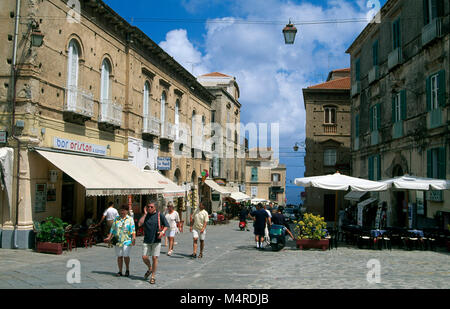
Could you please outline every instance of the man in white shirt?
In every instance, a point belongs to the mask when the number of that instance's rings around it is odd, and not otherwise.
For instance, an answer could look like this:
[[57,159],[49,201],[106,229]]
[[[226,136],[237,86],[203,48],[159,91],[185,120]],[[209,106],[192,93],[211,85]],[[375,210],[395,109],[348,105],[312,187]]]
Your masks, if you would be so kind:
[[190,230],[193,234],[193,253],[190,257],[195,258],[197,257],[196,251],[197,253],[197,242],[200,237],[200,252],[197,258],[202,258],[203,254],[205,236],[206,232],[206,227],[209,221],[209,216],[208,212],[204,209],[204,205],[200,202],[198,209],[196,209],[194,213],[190,215]]
[[[114,204],[113,202],[109,202],[108,205],[108,207],[103,214],[103,215],[99,223],[98,224],[99,227],[106,218],[106,225],[105,232],[109,234],[111,227],[116,217],[119,216],[118,210],[114,208]],[[108,246],[110,246],[109,243]]]
[[[264,239],[266,246],[269,246],[270,244],[269,227],[268,225],[270,221],[267,221],[265,228],[265,235]],[[272,218],[272,214],[271,211],[268,210],[266,204],[264,204],[264,210],[268,213],[268,217],[271,219]],[[272,207],[272,203],[269,203],[270,207]]]

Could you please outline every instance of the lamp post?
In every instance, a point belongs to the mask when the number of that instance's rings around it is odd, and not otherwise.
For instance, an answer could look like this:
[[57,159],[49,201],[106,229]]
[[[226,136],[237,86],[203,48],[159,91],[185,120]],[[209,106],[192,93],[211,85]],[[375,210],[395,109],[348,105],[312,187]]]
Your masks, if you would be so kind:
[[294,44],[295,38],[297,31],[297,30],[290,20],[289,21],[289,22],[282,31],[284,36],[285,42],[285,44]]
[[303,142],[296,142],[294,146],[293,145],[293,149],[296,153],[299,149],[300,148],[305,148],[305,143]]

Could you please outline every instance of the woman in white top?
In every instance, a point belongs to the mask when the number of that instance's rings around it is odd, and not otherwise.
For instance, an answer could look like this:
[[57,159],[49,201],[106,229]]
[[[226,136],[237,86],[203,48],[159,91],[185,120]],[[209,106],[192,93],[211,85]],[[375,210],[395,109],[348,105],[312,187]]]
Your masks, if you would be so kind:
[[169,242],[168,255],[171,256],[173,252],[174,243],[174,239],[175,235],[178,231],[178,225],[180,221],[179,215],[177,211],[174,210],[174,206],[172,202],[169,202],[168,207],[168,211],[165,216],[168,223],[169,223],[170,229],[166,232],[167,238],[168,236]]

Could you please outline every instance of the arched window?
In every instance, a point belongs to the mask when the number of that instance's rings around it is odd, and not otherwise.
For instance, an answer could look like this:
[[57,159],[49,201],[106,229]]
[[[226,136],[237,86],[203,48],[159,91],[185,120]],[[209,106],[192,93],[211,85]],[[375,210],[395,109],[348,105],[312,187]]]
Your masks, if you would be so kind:
[[110,99],[111,89],[110,79],[111,71],[111,65],[108,59],[104,59],[102,63],[101,80],[101,91],[100,98],[102,103],[109,103],[108,100]]
[[325,111],[324,118],[324,123],[327,124],[336,124],[336,107],[330,106],[326,107],[324,107],[324,113]]
[[161,122],[161,136],[164,136],[165,127],[166,111],[166,94],[164,91],[161,96],[161,114],[160,118]]
[[176,131],[176,138],[178,141],[179,137],[179,117],[180,107],[180,103],[179,99],[176,100],[175,109],[175,119],[174,119]]
[[150,109],[150,88],[151,90],[150,84],[147,80],[144,85],[143,100],[143,113],[144,125],[144,129],[146,132],[149,128],[149,121],[148,121],[150,114],[151,110]]
[[80,51],[77,43],[75,40],[71,40],[69,44],[68,53],[67,88],[68,93],[67,98],[67,102],[69,106],[75,106],[76,102],[76,97],[78,85],[79,58]]

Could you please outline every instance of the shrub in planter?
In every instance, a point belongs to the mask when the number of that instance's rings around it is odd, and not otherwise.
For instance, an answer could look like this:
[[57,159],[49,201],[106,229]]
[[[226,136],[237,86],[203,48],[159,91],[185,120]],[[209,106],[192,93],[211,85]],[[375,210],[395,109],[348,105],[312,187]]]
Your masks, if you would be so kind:
[[65,242],[65,228],[68,223],[64,223],[61,219],[52,217],[47,217],[41,225],[40,223],[36,238],[37,240],[37,244],[36,248],[38,252],[44,252],[60,254],[62,253],[62,246]]
[[306,213],[301,221],[294,221],[294,234],[296,239],[297,245],[300,249],[304,248],[320,248],[324,249],[328,248],[329,243],[328,239],[325,239],[326,235],[326,223],[323,217],[313,215],[313,214]]

